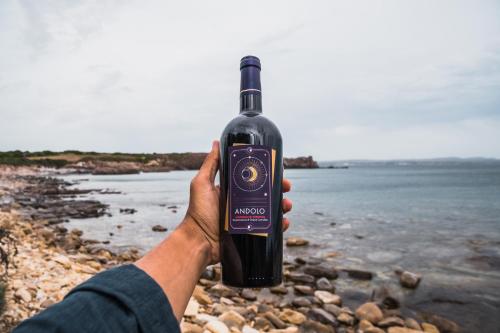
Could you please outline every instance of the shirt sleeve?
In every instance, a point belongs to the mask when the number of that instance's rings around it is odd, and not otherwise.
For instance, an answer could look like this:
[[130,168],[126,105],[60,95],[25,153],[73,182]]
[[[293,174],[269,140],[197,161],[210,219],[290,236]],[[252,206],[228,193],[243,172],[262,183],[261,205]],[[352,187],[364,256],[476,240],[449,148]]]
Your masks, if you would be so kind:
[[181,332],[168,300],[160,286],[148,275],[134,265],[126,265],[100,273],[73,289],[61,302],[54,305],[33,317],[22,322],[13,332],[18,333],[58,333],[69,332],[73,333],[86,332],[102,333],[107,332],[149,332],[153,333],[158,332]]

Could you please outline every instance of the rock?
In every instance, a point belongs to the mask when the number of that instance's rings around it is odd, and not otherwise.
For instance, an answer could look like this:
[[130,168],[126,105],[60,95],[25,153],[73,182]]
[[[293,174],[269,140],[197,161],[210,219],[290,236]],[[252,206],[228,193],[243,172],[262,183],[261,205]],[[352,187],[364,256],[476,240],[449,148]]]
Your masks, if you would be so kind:
[[423,322],[421,326],[422,326],[423,331],[427,333],[440,333],[438,328],[434,325],[427,323]]
[[385,328],[386,327],[397,326],[401,326],[401,327],[405,326],[405,324],[404,320],[398,317],[394,316],[390,316],[390,317],[385,318],[377,323],[377,326]]
[[288,292],[287,288],[283,285],[279,285],[279,286],[269,288],[270,292],[276,294],[287,294]]
[[304,273],[311,275],[318,278],[325,277],[329,279],[334,279],[338,277],[338,273],[337,272],[333,267],[329,267],[324,265],[317,265],[311,266],[309,265],[304,267]]
[[335,331],[333,327],[326,325],[316,321],[310,320],[308,320],[302,324],[301,327],[303,330],[303,332],[326,333],[335,333]]
[[308,313],[308,317],[312,319],[328,325],[337,326],[338,324],[334,316],[326,311],[322,309],[318,308],[312,308]]
[[287,325],[279,318],[273,313],[270,311],[269,311],[264,314],[264,317],[268,320],[277,328],[281,329],[286,327]]
[[184,333],[201,333],[203,332],[203,328],[201,326],[191,323],[184,321],[180,323],[181,332]]
[[203,325],[208,322],[213,321],[218,321],[217,317],[212,316],[205,313],[200,313],[196,315],[194,320],[195,322]]
[[257,298],[257,297],[254,291],[250,289],[243,289],[241,293],[240,292],[241,297],[247,300],[252,301],[256,300]]
[[152,227],[152,231],[157,232],[166,232],[168,229],[167,228],[160,225],[156,225]]
[[368,320],[364,319],[360,321],[358,327],[360,330],[364,331],[371,327],[373,327],[373,326]]
[[426,321],[434,325],[438,328],[441,333],[457,333],[460,331],[460,327],[454,322],[445,318],[436,315],[432,315],[427,318],[426,317]]
[[279,318],[282,320],[293,324],[298,325],[302,324],[306,319],[306,316],[299,312],[289,309],[285,309],[280,313]]
[[413,273],[408,271],[405,271],[400,274],[399,278],[400,280],[400,284],[404,287],[408,288],[413,289],[417,288],[421,280],[421,275]]
[[230,305],[234,305],[234,301],[233,301],[230,299],[223,297],[222,296],[219,300],[221,304]]
[[363,333],[384,333],[386,332],[382,329],[374,326],[372,326],[368,328],[363,331]]
[[200,278],[201,278],[209,280],[214,280],[215,276],[215,273],[213,267],[210,266],[205,269]]
[[304,285],[295,285],[294,288],[294,290],[301,294],[306,295],[312,295],[314,294],[314,290],[312,287]]
[[52,305],[56,303],[51,299],[45,299],[40,305],[41,308],[47,308]]
[[310,300],[305,297],[297,297],[292,300],[292,304],[297,307],[310,307],[312,304]]
[[192,295],[200,304],[207,305],[212,304],[212,300],[202,287],[197,285],[194,290]]
[[79,237],[81,237],[83,235],[83,231],[76,228],[72,229],[70,233],[73,235],[75,235]]
[[316,282],[316,288],[320,290],[323,290],[333,292],[335,291],[335,288],[327,278],[323,277],[320,277]]
[[360,320],[366,319],[367,320],[373,324],[376,324],[383,319],[383,314],[379,307],[374,303],[370,302],[368,302],[358,307],[358,308],[355,312],[356,317]]
[[342,309],[338,306],[334,304],[323,304],[323,308],[327,311],[331,313],[336,317],[342,312]]
[[405,326],[412,329],[417,330],[422,330],[421,326],[419,324],[415,319],[411,318],[406,318],[404,327]]
[[247,325],[245,325],[242,329],[242,333],[259,333],[259,331],[258,330]]
[[69,258],[63,255],[57,255],[57,256],[53,258],[53,262],[54,261],[60,264],[66,269],[71,269],[71,262]]
[[267,331],[272,325],[267,319],[260,317],[256,317],[255,320],[254,327],[259,330]]
[[120,213],[125,214],[134,214],[138,211],[136,209],[132,208],[120,208],[119,211]]
[[342,303],[341,297],[337,295],[331,293],[327,291],[319,290],[318,290],[314,292],[314,296],[318,298],[323,304],[334,304],[340,306]]
[[286,246],[291,246],[289,247],[296,246],[307,246],[309,243],[310,242],[306,240],[298,237],[291,237],[286,240]]
[[312,275],[294,272],[291,272],[288,277],[291,281],[296,282],[302,283],[313,284],[315,280],[313,276]]
[[188,303],[186,309],[184,313],[184,316],[195,316],[197,313],[198,315],[199,307],[200,307],[198,302],[195,299],[191,298]]
[[217,316],[222,314],[228,311],[229,311],[229,309],[227,305],[217,303],[213,305],[212,310],[212,315],[217,315]]
[[25,288],[19,288],[21,289],[17,289],[14,295],[19,299],[23,300],[26,303],[30,303],[32,299],[32,297],[29,291]]
[[237,293],[232,289],[221,284],[216,284],[209,289],[210,292],[215,294],[219,296],[228,297],[232,297],[237,296]]
[[371,280],[373,277],[373,273],[369,271],[362,270],[356,269],[343,269],[348,275],[350,277],[354,279],[367,280]]
[[204,327],[205,330],[207,330],[212,333],[230,333],[230,331],[228,327],[223,323],[222,322],[217,320],[212,320],[214,321],[209,321]]
[[219,320],[225,324],[228,328],[236,327],[239,329],[241,329],[245,323],[245,319],[242,315],[237,312],[233,310],[231,310],[224,313],[218,317]]
[[341,323],[345,324],[349,326],[351,326],[353,325],[355,320],[354,319],[352,316],[346,313],[343,312],[338,315],[340,316],[337,316],[337,321]]
[[270,333],[298,333],[299,331],[297,327],[291,326],[284,329],[273,329],[268,332]]
[[422,331],[419,331],[408,328],[400,327],[395,326],[397,327],[390,327],[387,332],[390,333],[422,333]]

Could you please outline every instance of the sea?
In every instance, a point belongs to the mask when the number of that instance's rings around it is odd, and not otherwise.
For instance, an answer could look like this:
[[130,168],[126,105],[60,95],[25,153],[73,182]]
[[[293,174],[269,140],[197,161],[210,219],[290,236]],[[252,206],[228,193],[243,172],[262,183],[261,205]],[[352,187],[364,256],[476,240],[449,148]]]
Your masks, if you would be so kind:
[[[285,249],[285,258],[330,256],[338,268],[353,268],[371,271],[376,275],[372,281],[361,281],[342,277],[335,281],[337,292],[343,297],[345,304],[353,308],[384,290],[399,300],[404,314],[423,318],[432,313],[455,321],[463,328],[462,332],[500,332],[500,191],[500,161],[488,160],[454,160],[449,161],[403,161],[375,162],[359,161],[342,163],[343,168],[330,168],[285,170],[285,177],[292,181],[292,191],[284,195],[293,201],[293,210],[288,215],[291,225],[284,237],[298,236],[311,241],[308,247]],[[70,175],[62,177],[85,189],[106,189],[116,194],[97,191],[85,196],[109,204],[109,216],[96,218],[70,220],[68,228],[78,228],[84,232],[84,237],[104,241],[110,249],[117,251],[130,247],[146,252],[168,235],[182,220],[188,205],[189,184],[196,171],[173,171],[164,173],[146,173],[131,175]],[[424,278],[417,289],[409,290],[399,287],[395,269],[403,269],[421,274]],[[154,224],[169,228],[165,233],[151,231]],[[133,215],[119,212],[126,207],[137,210]]]

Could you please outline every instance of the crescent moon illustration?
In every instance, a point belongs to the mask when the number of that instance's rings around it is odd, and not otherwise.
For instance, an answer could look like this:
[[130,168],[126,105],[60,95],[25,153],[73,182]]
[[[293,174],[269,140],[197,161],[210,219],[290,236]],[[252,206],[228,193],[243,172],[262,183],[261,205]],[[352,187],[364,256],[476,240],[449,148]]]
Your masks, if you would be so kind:
[[251,173],[251,176],[250,176],[248,181],[250,182],[254,182],[257,179],[258,173],[254,166],[249,166],[248,168]]

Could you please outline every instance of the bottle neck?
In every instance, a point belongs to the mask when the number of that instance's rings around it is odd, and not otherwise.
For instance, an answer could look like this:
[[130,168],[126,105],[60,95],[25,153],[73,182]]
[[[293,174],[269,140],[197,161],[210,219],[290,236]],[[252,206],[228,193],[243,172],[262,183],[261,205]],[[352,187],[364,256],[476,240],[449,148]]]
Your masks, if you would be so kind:
[[262,113],[262,100],[261,91],[260,72],[260,68],[253,66],[246,66],[241,69],[240,99],[240,113],[248,111]]

